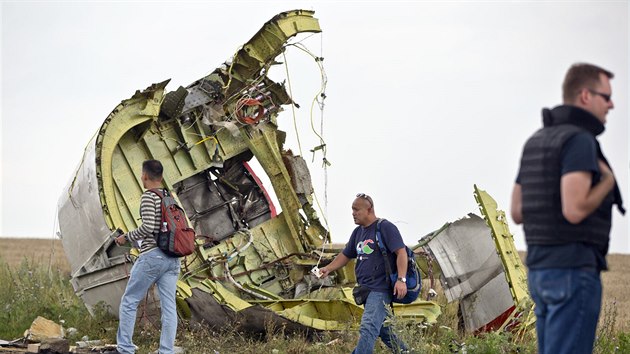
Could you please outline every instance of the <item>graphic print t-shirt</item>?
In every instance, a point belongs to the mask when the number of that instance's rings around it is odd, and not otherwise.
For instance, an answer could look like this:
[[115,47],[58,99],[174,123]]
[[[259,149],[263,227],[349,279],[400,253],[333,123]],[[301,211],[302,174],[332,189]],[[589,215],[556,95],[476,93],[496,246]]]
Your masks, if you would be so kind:
[[[374,291],[378,291],[385,292],[389,290],[386,278],[386,273],[384,260],[375,237],[376,231],[377,221],[365,228],[361,226],[356,227],[351,236],[342,253],[349,258],[356,258],[356,263],[355,272],[358,283]],[[381,221],[381,238],[388,252],[388,257],[390,261],[392,271],[396,272],[396,258],[395,251],[405,246],[399,231],[396,226],[387,220]]]

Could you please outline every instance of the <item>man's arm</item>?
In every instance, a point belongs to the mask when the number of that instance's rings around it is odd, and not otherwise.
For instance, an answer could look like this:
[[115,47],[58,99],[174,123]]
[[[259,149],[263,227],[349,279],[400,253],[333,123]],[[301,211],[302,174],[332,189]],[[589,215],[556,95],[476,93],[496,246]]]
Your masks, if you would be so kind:
[[[406,277],[407,272],[408,259],[406,249],[407,248],[403,247],[395,251],[396,257],[397,272],[399,277]],[[406,295],[407,291],[407,285],[401,281],[396,281],[394,285],[393,295],[399,299],[401,299]]]
[[520,183],[515,183],[513,189],[512,193],[511,206],[511,216],[513,220],[516,224],[522,224],[522,191]]
[[334,271],[346,265],[350,260],[351,259],[346,256],[342,253],[339,253],[331,263],[324,267],[320,268],[320,273],[322,278],[326,277],[329,273]]
[[601,174],[601,180],[595,185],[591,187],[592,181],[592,172],[588,171],[577,171],[564,174],[561,178],[561,193],[562,211],[565,218],[572,224],[578,224],[591,214],[602,202],[614,186],[615,182],[612,172],[608,166],[599,159],[598,163]]
[[156,209],[159,209],[158,201],[154,199],[154,193],[144,193],[141,198],[141,204],[140,211],[142,223],[138,228],[126,234],[118,236],[116,239],[116,243],[120,245],[124,244],[127,241],[136,241],[145,239],[153,236],[153,233],[159,231],[159,222],[157,218]]

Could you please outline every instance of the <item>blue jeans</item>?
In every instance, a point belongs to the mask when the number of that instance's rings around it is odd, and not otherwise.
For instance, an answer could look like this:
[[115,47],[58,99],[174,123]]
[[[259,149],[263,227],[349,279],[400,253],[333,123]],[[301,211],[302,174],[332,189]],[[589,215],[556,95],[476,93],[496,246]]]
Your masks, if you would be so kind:
[[538,340],[538,350],[540,354],[587,353],[592,353],[598,319],[600,312],[602,296],[602,289],[599,272],[594,269],[566,268],[551,268],[547,269],[534,269],[529,271],[528,278],[528,284],[531,295],[535,303],[536,325]]
[[407,346],[395,335],[390,326],[384,326],[384,322],[388,314],[388,311],[391,311],[390,306],[392,295],[388,292],[384,293],[382,292],[372,291],[368,296],[365,304],[360,329],[360,337],[356,347],[353,352],[356,354],[369,354],[373,352],[375,343],[378,336],[394,353],[407,350]]
[[122,353],[135,353],[135,347],[132,340],[135,325],[137,309],[140,302],[146,295],[149,289],[153,284],[157,284],[159,294],[161,311],[161,331],[159,353],[164,354],[172,354],[177,330],[177,317],[175,296],[180,267],[180,259],[167,256],[158,247],[141,255],[134,264],[119,308],[119,325],[117,333],[117,350]]

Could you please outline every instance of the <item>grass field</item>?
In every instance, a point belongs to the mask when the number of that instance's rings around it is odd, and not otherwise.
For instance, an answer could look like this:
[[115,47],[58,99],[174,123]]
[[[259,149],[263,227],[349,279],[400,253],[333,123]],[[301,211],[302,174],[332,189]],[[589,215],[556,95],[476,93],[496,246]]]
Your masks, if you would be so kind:
[[4,260],[9,266],[17,266],[25,259],[36,262],[43,266],[55,267],[65,273],[70,274],[70,267],[65,255],[61,241],[57,239],[14,238],[0,238],[0,258]]
[[[53,267],[69,274],[70,268],[65,256],[62,245],[60,240],[21,238],[0,238],[0,257],[11,266],[19,265],[25,258],[32,261],[36,261],[43,266]],[[630,273],[630,255],[612,254],[608,257],[610,271],[602,273],[604,292],[603,307],[615,306],[617,313],[617,328],[626,331],[630,331],[630,283],[627,278]]]
[[[68,324],[79,322],[87,334],[108,338],[110,342],[115,340],[116,320],[106,317],[91,318],[78,298],[74,295],[69,281],[70,269],[59,240],[43,239],[0,238],[0,265],[7,264],[0,271],[4,287],[0,292],[0,305],[10,311],[0,316],[3,322],[17,318],[18,311],[24,318],[39,315],[55,320],[65,318]],[[326,335],[315,343],[294,338],[287,338],[281,335],[273,335],[262,342],[254,340],[234,331],[222,334],[190,331],[178,332],[178,342],[184,343],[189,352],[226,352],[226,348],[240,347],[244,353],[276,352],[279,347],[279,353],[317,353],[323,351],[330,353],[342,353],[351,351],[356,339],[356,332]],[[630,351],[630,287],[626,277],[630,270],[630,255],[613,254],[608,256],[610,271],[602,273],[604,292],[603,308],[597,335],[605,340],[596,346],[595,353],[617,352],[616,348]],[[400,334],[410,343],[417,342],[419,352],[436,353],[451,353],[453,343],[465,343],[476,350],[470,352],[497,353],[517,352],[528,353],[535,352],[535,343],[531,339],[521,344],[515,343],[508,335],[489,334],[484,337],[460,337],[454,332],[450,334],[441,333],[442,328],[456,327],[456,304],[444,304],[443,313],[437,325],[424,331],[404,331]],[[149,330],[143,330],[137,344],[141,347],[140,354],[155,348],[159,334]],[[5,336],[9,333],[21,333],[32,320],[17,325],[19,332],[4,331]],[[27,292],[29,296],[18,299],[17,293],[25,296]],[[386,353],[382,347],[375,352]]]

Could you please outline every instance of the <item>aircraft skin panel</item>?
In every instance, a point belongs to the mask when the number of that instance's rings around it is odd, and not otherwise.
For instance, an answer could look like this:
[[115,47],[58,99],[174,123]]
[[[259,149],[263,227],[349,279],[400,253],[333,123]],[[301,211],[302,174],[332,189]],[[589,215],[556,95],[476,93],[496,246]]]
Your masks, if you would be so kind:
[[[227,61],[211,73],[187,86],[166,92],[167,81],[154,84],[121,102],[106,119],[86,149],[83,161],[59,200],[59,222],[63,243],[72,268],[72,284],[89,309],[103,300],[116,312],[137,250],[113,245],[112,232],[119,228],[125,233],[140,225],[139,207],[142,194],[141,165],[145,159],[159,159],[164,165],[164,187],[171,192],[183,208],[197,234],[195,253],[181,259],[182,268],[177,290],[178,314],[191,321],[218,327],[240,323],[244,331],[263,332],[268,319],[293,331],[345,330],[358,328],[363,309],[352,300],[352,287],[356,281],[353,260],[324,280],[310,274],[311,267],[326,265],[344,246],[330,244],[330,233],[321,223],[314,206],[314,190],[306,161],[283,147],[287,133],[278,130],[277,117],[292,100],[282,83],[276,83],[267,77],[268,69],[288,46],[288,40],[299,33],[315,33],[321,31],[312,11],[296,10],[279,14],[269,21]],[[441,267],[434,272],[443,276],[448,300],[471,301],[464,314],[472,326],[484,325],[513,300],[504,279],[512,282],[519,265],[510,258],[497,258],[496,249],[510,247],[510,237],[495,246],[490,232],[505,233],[473,215],[436,231],[431,241],[411,247],[428,249]],[[441,311],[437,302],[418,300],[410,305],[394,305],[394,313],[403,320],[435,322]],[[268,177],[280,205],[278,214],[262,184],[247,163],[255,158]],[[503,267],[506,262],[510,266],[506,279]],[[516,298],[528,298],[517,289]],[[155,304],[150,303],[147,310],[155,310]]]
[[87,145],[81,162],[59,199],[58,204],[58,219],[60,230],[60,237],[71,268],[71,273],[74,274],[80,270],[81,266],[97,253],[111,232],[103,216],[102,207],[98,193],[98,184],[95,166],[95,141],[93,138]]
[[429,242],[428,245],[440,266],[445,285],[445,292],[449,301],[459,300],[477,290],[497,275],[503,271],[500,260],[497,256],[490,233],[483,219],[471,213],[469,216],[452,223]]
[[133,153],[133,150],[126,152],[119,144],[114,151],[112,158],[115,199],[118,201],[118,208],[121,213],[121,218],[125,221],[125,225],[132,229],[137,227],[141,224],[139,212],[140,199],[143,192],[143,187],[140,179],[141,173],[137,167],[141,165],[143,160],[138,161],[137,155]]
[[517,332],[522,336],[535,331],[535,323],[534,304],[529,294],[527,286],[527,275],[525,267],[522,263],[515,246],[513,236],[509,230],[506,219],[505,212],[498,209],[497,202],[485,191],[474,185],[474,195],[476,200],[490,230],[499,256],[505,269],[506,281],[512,295],[515,309],[499,329],[503,331],[506,327]]
[[504,282],[505,275],[501,273],[495,276],[491,281],[484,285],[473,294],[463,298],[460,303],[465,325],[466,331],[470,333],[474,332],[491,322],[509,309],[514,306],[509,289]]
[[505,213],[497,208],[497,202],[491,197],[485,191],[481,190],[475,184],[475,197],[486,220],[492,232],[493,238],[500,256],[506,268],[507,280],[515,301],[518,302],[524,299],[530,299],[527,287],[527,276],[525,268],[522,263],[519,256],[514,243],[513,236],[510,232],[507,225]]
[[136,225],[125,225],[115,195],[113,179],[113,154],[123,135],[136,126],[152,119],[158,115],[160,103],[164,93],[164,88],[168,82],[152,85],[153,86],[142,92],[137,92],[131,99],[123,101],[107,118],[97,134],[96,145],[96,166],[99,189],[105,219],[111,231],[120,228],[126,232]]
[[449,302],[459,300],[465,327],[468,332],[474,332],[502,314],[514,304],[509,288],[505,282],[504,268],[498,256],[487,223],[477,215],[469,214],[467,218],[463,218],[444,227],[426,244],[441,268],[441,281]]
[[279,55],[283,49],[287,40],[299,33],[310,32],[321,32],[318,20],[313,17],[314,12],[306,10],[295,10],[282,13],[269,20],[236,54],[230,69],[231,74],[226,83],[226,97],[230,97],[244,87],[247,79],[254,76],[272,59]]

